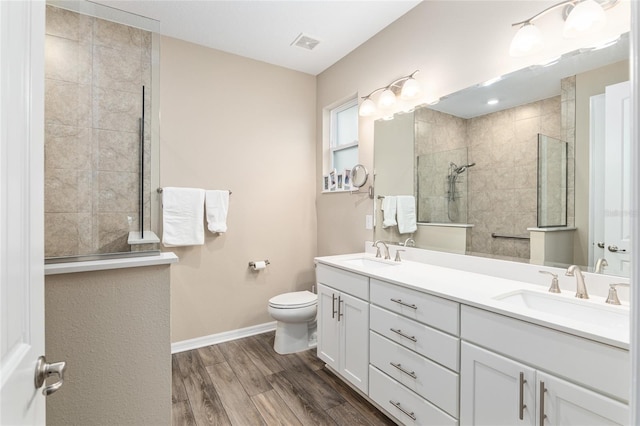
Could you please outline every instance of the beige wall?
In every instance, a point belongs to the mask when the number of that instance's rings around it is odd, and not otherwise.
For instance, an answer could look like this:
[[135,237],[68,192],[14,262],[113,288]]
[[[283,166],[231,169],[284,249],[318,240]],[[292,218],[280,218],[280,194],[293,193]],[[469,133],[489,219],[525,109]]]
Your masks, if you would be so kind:
[[[513,58],[508,55],[509,45],[514,33],[510,23],[521,21],[539,12],[555,2],[546,1],[427,1],[423,2],[318,76],[317,104],[318,120],[322,118],[322,108],[355,92],[361,96],[417,69],[422,70],[417,76],[425,94],[424,99],[416,100],[417,105],[436,96],[444,95],[578,48],[583,43],[588,45],[589,40],[562,39],[561,26],[552,15],[536,23],[550,40],[554,40],[543,53],[532,57]],[[318,255],[362,250],[363,241],[372,238],[372,231],[365,230],[365,214],[371,214],[373,207],[371,200],[343,194],[320,194],[322,170],[322,135],[318,129],[316,189],[318,216]],[[373,121],[379,117],[361,118],[359,127],[360,161],[371,170],[373,163]],[[608,12],[608,22],[605,31],[612,35],[629,28],[628,17],[629,3],[622,3]],[[338,224],[335,220],[336,216],[342,219]]]
[[47,276],[45,282],[46,357],[51,362],[66,360],[67,366],[64,386],[56,393],[47,398],[47,425],[167,425],[171,423],[171,366],[169,320],[169,265],[112,270]]
[[[205,245],[172,249],[181,259],[171,270],[172,343],[251,326],[272,321],[267,311],[268,298],[280,293],[311,288],[314,281],[313,258],[316,254],[315,169],[315,107],[316,79],[312,76],[166,37],[161,42],[160,76],[161,88],[160,185],[232,190],[226,234],[216,235],[206,231]],[[272,263],[267,269],[257,273],[248,269],[248,261],[265,259]]]

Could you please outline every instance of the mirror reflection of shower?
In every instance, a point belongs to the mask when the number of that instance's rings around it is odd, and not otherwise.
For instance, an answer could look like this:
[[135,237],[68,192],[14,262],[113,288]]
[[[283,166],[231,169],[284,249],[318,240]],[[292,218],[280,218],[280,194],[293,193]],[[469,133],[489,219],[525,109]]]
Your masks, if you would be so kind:
[[461,166],[459,166],[453,162],[450,162],[447,178],[448,187],[447,188],[447,213],[449,220],[453,222],[458,219],[459,211],[457,200],[459,197],[456,190],[456,183],[458,182],[459,176],[469,168],[475,166],[476,163],[472,163]]

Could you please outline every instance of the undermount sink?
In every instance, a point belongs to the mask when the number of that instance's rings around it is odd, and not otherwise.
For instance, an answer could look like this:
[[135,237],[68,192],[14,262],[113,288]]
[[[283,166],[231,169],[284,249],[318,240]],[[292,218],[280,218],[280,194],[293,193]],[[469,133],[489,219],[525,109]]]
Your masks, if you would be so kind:
[[395,266],[399,264],[399,262],[393,262],[393,261],[374,258],[364,257],[356,258],[343,260],[342,262],[348,265],[369,268],[377,268],[384,267]]
[[512,305],[511,306],[530,309],[543,313],[566,318],[584,323],[613,328],[620,330],[629,330],[629,311],[624,308],[604,305],[600,306],[592,302],[571,298],[567,298],[557,295],[525,290],[518,290],[497,296],[493,299]]

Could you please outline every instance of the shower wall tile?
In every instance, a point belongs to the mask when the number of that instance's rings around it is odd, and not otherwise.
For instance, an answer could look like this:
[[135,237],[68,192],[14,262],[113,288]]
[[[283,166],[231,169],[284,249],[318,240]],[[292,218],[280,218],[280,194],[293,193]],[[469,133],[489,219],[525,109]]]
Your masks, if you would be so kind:
[[101,88],[94,88],[93,105],[93,127],[98,129],[109,130],[115,130],[127,132],[138,132],[142,106],[141,93],[133,93]]
[[45,169],[62,169],[85,170],[91,170],[91,158],[92,154],[91,135],[91,129],[52,124],[47,124],[45,127]]
[[[141,85],[149,87],[145,94],[145,119],[146,128],[144,146],[146,162],[150,159],[151,136],[151,34],[141,30],[47,6],[46,23],[45,76],[45,250],[47,256],[73,255],[130,250],[126,243],[129,229],[128,215],[133,218],[134,226],[138,225],[139,181],[139,148],[138,144],[139,118],[142,114]],[[150,228],[150,170],[146,170],[143,179],[145,199],[145,230]]]
[[116,23],[100,19],[94,19],[93,31],[94,43],[97,46],[106,46],[121,49],[139,48],[143,46],[144,42],[149,39],[142,35],[143,31],[139,29]]
[[124,50],[103,46],[97,46],[94,48],[93,61],[93,72],[94,86],[97,87],[115,90],[132,92],[139,96],[141,95],[142,77],[142,68],[141,53],[140,49]]
[[49,169],[45,176],[45,212],[70,213],[76,213],[78,210],[78,190],[77,173],[75,170],[57,169]]
[[139,135],[136,133],[132,133],[104,130],[95,130],[98,144],[98,159],[97,170],[104,171],[119,171],[137,173],[139,170]]
[[91,127],[91,117],[92,113],[91,108],[91,86],[49,79],[45,79],[45,124],[59,124],[80,127]]

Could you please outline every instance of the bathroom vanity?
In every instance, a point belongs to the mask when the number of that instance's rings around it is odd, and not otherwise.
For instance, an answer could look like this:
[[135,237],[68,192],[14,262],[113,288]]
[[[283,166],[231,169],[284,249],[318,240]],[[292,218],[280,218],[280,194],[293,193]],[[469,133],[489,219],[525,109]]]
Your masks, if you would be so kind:
[[412,261],[392,262],[361,253],[317,258],[318,306],[318,356],[343,379],[361,392],[387,415],[402,424],[429,425],[517,424],[528,425],[547,425],[624,424],[628,423],[630,378],[628,306],[609,306],[598,294],[585,301],[575,299],[573,291],[565,289],[573,282],[564,276],[562,294],[549,294],[545,286],[536,283],[538,274],[529,282]]

